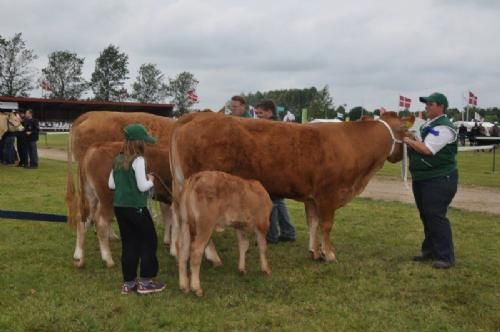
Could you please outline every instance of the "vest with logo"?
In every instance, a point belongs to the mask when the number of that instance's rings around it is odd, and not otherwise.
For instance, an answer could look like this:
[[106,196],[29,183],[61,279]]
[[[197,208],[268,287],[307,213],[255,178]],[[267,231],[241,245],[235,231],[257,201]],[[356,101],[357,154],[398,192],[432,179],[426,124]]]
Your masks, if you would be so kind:
[[123,154],[119,154],[113,161],[113,176],[115,183],[115,190],[114,194],[113,205],[117,207],[123,207],[142,208],[147,206],[147,191],[143,192],[139,191],[136,180],[134,169],[132,168],[132,164],[135,159],[131,161],[127,170],[122,167],[124,158]]
[[455,138],[453,142],[446,145],[434,155],[424,155],[410,149],[409,152],[410,165],[409,167],[413,180],[421,180],[448,175],[457,168],[456,158],[457,150],[457,134],[450,120],[445,116],[441,116],[420,129],[420,132],[423,142],[429,134],[433,135],[433,128],[437,126],[445,126],[451,129],[454,134]]

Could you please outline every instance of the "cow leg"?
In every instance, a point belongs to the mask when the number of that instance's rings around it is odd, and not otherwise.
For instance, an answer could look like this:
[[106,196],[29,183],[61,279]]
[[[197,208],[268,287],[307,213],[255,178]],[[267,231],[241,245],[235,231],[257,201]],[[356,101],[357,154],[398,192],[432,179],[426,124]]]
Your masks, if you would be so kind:
[[188,225],[185,222],[180,228],[176,242],[176,245],[171,245],[171,248],[178,246],[178,254],[177,258],[178,262],[179,278],[179,287],[183,292],[188,293],[190,289],[189,288],[189,281],[187,269],[187,264],[189,257],[190,250],[191,244],[191,238]]
[[114,262],[112,256],[109,244],[110,229],[111,219],[111,215],[109,212],[105,212],[101,204],[99,204],[96,223],[97,237],[98,237],[101,254],[102,259],[106,264],[107,268],[114,266]]
[[200,297],[203,296],[203,291],[201,287],[199,273],[200,275],[200,268],[205,248],[210,239],[211,235],[213,231],[213,228],[209,228],[208,230],[197,232],[197,233],[191,246],[190,258],[191,280],[191,290],[195,292],[196,295]]
[[312,258],[315,260],[319,260],[321,259],[318,241],[317,240],[317,234],[319,219],[317,211],[317,207],[313,201],[306,201],[305,204],[306,215],[309,231],[309,250],[312,254]]
[[89,221],[85,222],[77,221],[76,238],[76,244],[74,253],[73,258],[74,265],[79,268],[81,268],[85,265],[84,256],[84,249],[85,237],[87,228],[87,224],[91,223]]
[[262,271],[269,275],[271,274],[271,270],[268,263],[267,256],[267,239],[266,241],[267,227],[265,231],[263,231],[257,228],[255,232],[259,251],[259,256],[260,260],[261,270]]
[[215,245],[212,239],[210,239],[205,249],[205,257],[211,262],[214,267],[222,266],[222,262],[216,250]]
[[330,233],[333,225],[334,211],[330,211],[330,207],[326,212],[322,211],[321,221],[322,235],[322,247],[321,245],[322,256],[326,262],[330,263],[332,262],[336,262],[336,258],[333,250],[333,246],[330,237]]
[[173,219],[172,212],[170,207],[171,206],[165,203],[161,202],[160,201],[160,206],[161,212],[164,222],[164,235],[163,240],[164,244],[168,246],[169,245],[171,244],[171,233],[172,217]]
[[239,254],[239,261],[238,268],[240,273],[242,274],[246,274],[246,268],[245,264],[246,260],[246,252],[248,251],[249,245],[249,241],[247,237],[245,235],[242,230],[237,229],[236,232],[238,240]]

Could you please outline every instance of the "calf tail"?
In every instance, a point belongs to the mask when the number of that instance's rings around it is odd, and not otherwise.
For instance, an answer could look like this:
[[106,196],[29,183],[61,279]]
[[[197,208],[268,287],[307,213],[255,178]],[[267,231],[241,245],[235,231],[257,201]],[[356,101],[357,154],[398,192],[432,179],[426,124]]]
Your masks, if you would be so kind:
[[67,219],[68,217],[68,224],[71,228],[75,229],[77,224],[78,206],[78,194],[75,184],[73,174],[73,166],[72,159],[73,161],[72,150],[72,140],[71,129],[68,135],[67,165],[67,182],[66,189],[65,202],[68,212]]

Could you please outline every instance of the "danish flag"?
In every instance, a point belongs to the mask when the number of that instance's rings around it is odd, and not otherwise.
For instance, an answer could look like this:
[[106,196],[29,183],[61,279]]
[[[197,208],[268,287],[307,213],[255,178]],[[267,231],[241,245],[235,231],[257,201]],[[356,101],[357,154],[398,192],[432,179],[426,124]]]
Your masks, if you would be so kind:
[[469,91],[469,99],[468,104],[470,105],[477,106],[478,97],[473,93]]
[[197,95],[194,90],[189,90],[187,93],[187,99],[190,101],[195,103],[198,102],[199,99]]
[[399,99],[399,107],[405,108],[406,109],[410,108],[411,103],[411,99],[403,96],[400,96]]

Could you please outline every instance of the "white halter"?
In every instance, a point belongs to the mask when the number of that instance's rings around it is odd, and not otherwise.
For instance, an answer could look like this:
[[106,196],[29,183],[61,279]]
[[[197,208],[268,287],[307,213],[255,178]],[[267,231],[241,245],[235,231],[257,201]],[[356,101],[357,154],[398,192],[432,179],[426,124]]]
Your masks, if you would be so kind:
[[392,128],[390,127],[388,123],[383,120],[379,118],[377,121],[382,123],[388,130],[391,136],[392,142],[391,150],[390,151],[389,156],[391,156],[394,151],[396,142],[397,143],[401,144],[404,142],[401,140],[397,139],[394,135]]

